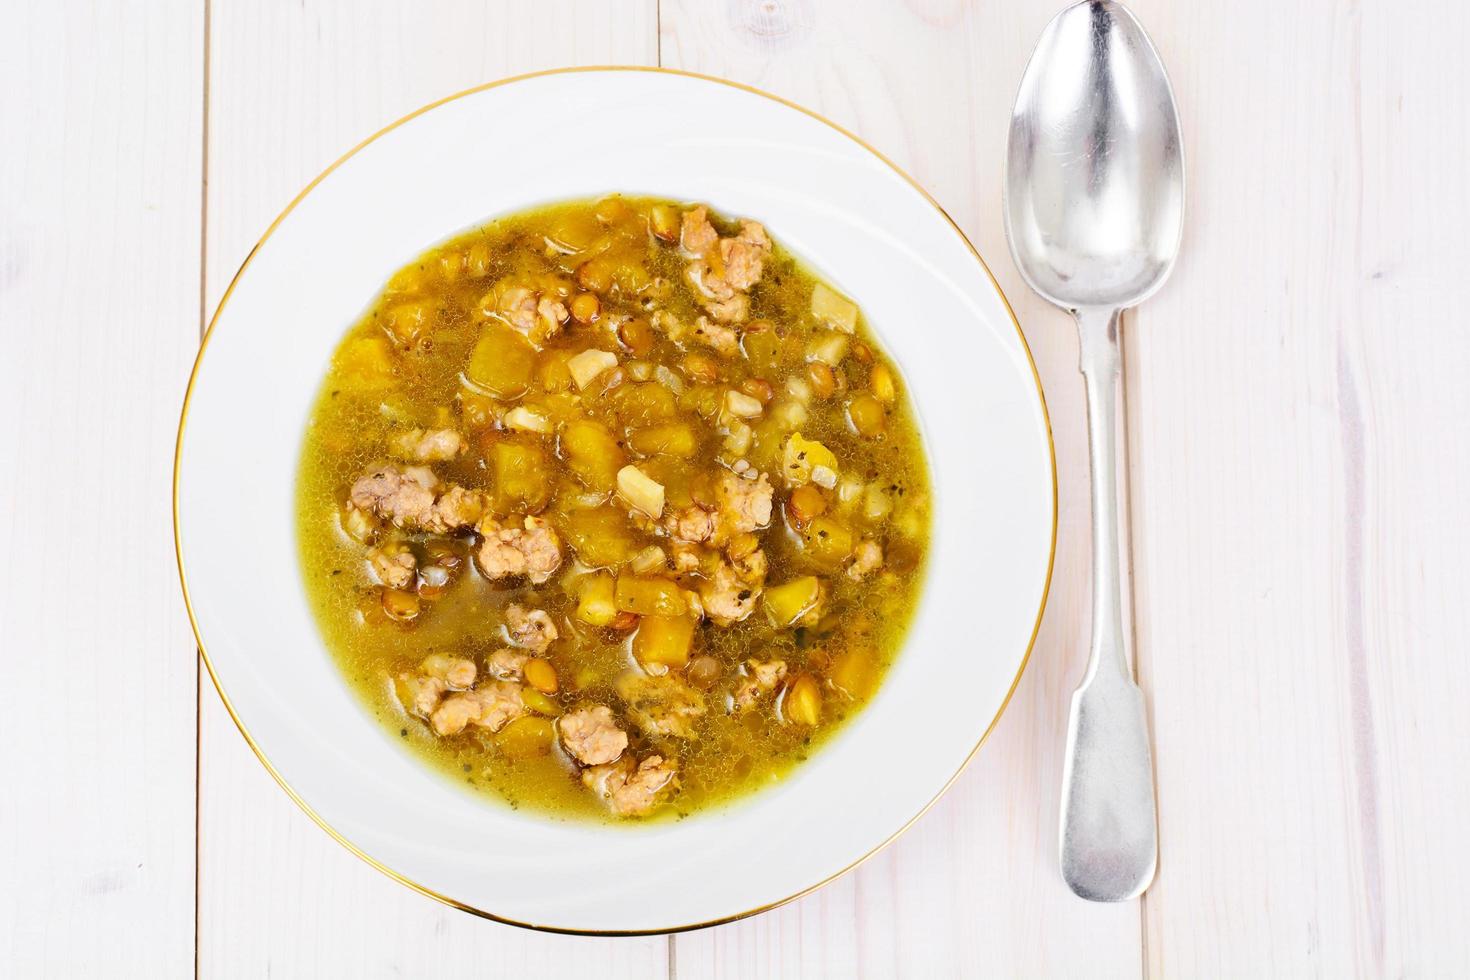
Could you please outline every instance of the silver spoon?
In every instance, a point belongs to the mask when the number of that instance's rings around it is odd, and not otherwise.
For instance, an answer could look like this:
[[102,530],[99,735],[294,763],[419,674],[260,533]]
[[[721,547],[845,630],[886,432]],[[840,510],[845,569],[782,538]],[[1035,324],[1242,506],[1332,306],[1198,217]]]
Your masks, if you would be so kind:
[[1093,901],[1120,901],[1139,896],[1153,880],[1157,861],[1157,832],[1151,756],[1143,696],[1132,677],[1122,614],[1124,600],[1117,529],[1116,416],[1119,314],[1153,294],[1166,279],[1176,258],[1181,237],[1184,188],[1180,127],[1171,88],[1157,53],[1131,12],[1111,0],[1084,0],[1058,14],[1044,31],[1023,77],[1010,127],[1004,186],[1006,231],[1015,260],[1028,284],[1046,300],[1073,313],[1077,323],[1088,405],[1093,531],[1093,628],[1088,666],[1071,704],[1061,809],[1060,860],[1064,878],[1075,894]]

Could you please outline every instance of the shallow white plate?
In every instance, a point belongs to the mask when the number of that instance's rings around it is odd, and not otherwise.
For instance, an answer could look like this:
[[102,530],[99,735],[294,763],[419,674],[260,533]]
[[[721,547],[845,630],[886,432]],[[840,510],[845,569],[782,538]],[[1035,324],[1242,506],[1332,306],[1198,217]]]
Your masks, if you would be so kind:
[[[250,256],[216,313],[191,381],[175,466],[176,536],[186,597],[209,671],[246,738],[286,790],[334,837],[383,871],[426,894],[479,913],[519,924],[566,931],[624,933],[698,927],[769,908],[832,879],[895,837],[952,781],[1003,709],[1033,641],[1049,580],[1055,528],[1054,464],[1044,404],[1030,356],[1007,304],[974,250],[932,200],[892,165],[839,128],[775,98],[716,80],[658,70],[600,69],[530,75],[456,96],[394,124],[338,162],[289,207]],[[395,269],[454,233],[536,203],[617,190],[711,203],[726,213],[754,218],[856,300],[898,362],[921,417],[936,488],[934,533],[925,594],[906,648],[868,709],[784,783],[744,802],[675,823],[626,828],[547,821],[470,793],[420,763],[360,706],[337,673],[303,598],[292,519],[295,471],[305,418],[335,345]],[[569,119],[576,119],[576,141],[539,136]]]

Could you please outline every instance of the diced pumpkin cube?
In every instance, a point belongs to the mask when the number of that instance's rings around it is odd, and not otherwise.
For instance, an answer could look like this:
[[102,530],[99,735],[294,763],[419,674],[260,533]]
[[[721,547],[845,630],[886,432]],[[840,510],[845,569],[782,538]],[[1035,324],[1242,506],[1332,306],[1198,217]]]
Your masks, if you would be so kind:
[[346,379],[365,388],[378,388],[392,383],[396,374],[395,357],[387,340],[380,336],[357,338],[346,344],[336,360],[338,368]]
[[837,459],[834,453],[819,441],[805,439],[799,432],[791,435],[786,441],[783,457],[782,473],[787,484],[794,487],[811,481],[814,468],[818,466],[824,466],[835,473],[839,468]]
[[822,283],[818,283],[814,288],[811,299],[811,312],[819,320],[833,328],[848,334],[855,332],[859,308],[853,302]]
[[658,424],[633,430],[629,435],[629,443],[636,452],[645,456],[666,455],[684,458],[692,457],[698,449],[698,438],[692,426],[684,422],[664,422]]
[[615,602],[614,580],[612,576],[604,571],[583,577],[579,583],[576,616],[579,620],[593,626],[604,627],[612,623],[618,612]]
[[617,365],[618,361],[617,356],[613,353],[596,349],[588,349],[568,359],[567,365],[573,380],[579,389],[585,389],[603,372]]
[[878,668],[869,652],[855,648],[849,648],[841,653],[834,659],[828,672],[828,678],[835,687],[852,698],[861,700],[869,696],[876,687]]
[[497,321],[491,321],[484,324],[465,371],[465,378],[476,386],[498,397],[509,399],[518,398],[529,389],[535,365],[535,351],[531,344],[518,331]]
[[609,492],[616,488],[618,472],[626,462],[625,456],[615,437],[605,426],[590,420],[576,420],[565,424],[559,442],[561,453],[571,471],[590,489]]
[[821,721],[822,695],[820,686],[814,677],[808,674],[804,674],[797,677],[789,686],[782,701],[782,714],[788,722],[806,726],[815,726]]
[[684,616],[687,611],[687,602],[682,589],[672,581],[657,577],[643,577],[620,575],[617,580],[615,592],[615,601],[620,612],[628,612],[643,616]]
[[828,516],[822,516],[811,521],[802,533],[805,556],[823,568],[835,569],[850,557],[855,543],[853,532],[848,526]]
[[800,624],[806,615],[816,609],[822,597],[822,582],[815,576],[804,576],[781,585],[767,588],[763,594],[764,607],[772,624],[778,627],[787,627]]
[[561,528],[567,541],[583,564],[595,568],[614,567],[628,562],[639,549],[633,537],[625,516],[607,507],[598,507],[571,512],[565,517]]
[[[554,740],[553,722],[545,717],[525,716],[510,722],[495,738],[495,743],[507,757],[517,760],[525,760],[548,755],[551,751]],[[538,711],[534,705],[528,705]]]
[[673,392],[663,385],[653,381],[622,385],[613,394],[614,409],[621,423],[630,426],[645,426],[672,417],[677,412],[677,400]]
[[552,486],[552,471],[545,451],[538,443],[502,441],[496,443],[491,453],[491,466],[494,483],[492,501],[495,511],[502,514],[536,513],[544,508],[550,497]]
[[617,481],[619,495],[631,506],[652,518],[657,519],[662,516],[664,505],[664,486],[649,477],[635,466],[627,465],[618,470]]
[[656,664],[676,669],[684,667],[688,663],[695,627],[695,620],[688,616],[645,615],[641,619],[632,643],[633,653],[637,660],[644,665]]

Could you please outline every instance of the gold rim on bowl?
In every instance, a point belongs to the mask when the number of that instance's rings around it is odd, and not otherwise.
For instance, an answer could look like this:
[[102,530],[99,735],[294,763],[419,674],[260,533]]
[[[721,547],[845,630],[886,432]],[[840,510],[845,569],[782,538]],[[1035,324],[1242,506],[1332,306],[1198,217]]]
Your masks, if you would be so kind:
[[[1038,634],[1048,597],[1054,567],[1058,521],[1058,502],[1055,445],[1044,392],[1032,353],[1011,305],[985,261],[953,218],[912,176],[856,134],[812,110],[777,95],[737,82],[699,73],[652,66],[606,65],[552,69],[515,75],[469,88],[432,102],[392,122],[351,148],[306,185],[273,220],[232,278],[206,328],[188,382],[181,412],[173,463],[172,508],[175,551],[185,606],[203,663],[226,710],[257,759],[290,798],[318,826],[353,855],[385,875],[419,893],[454,908],[507,925],[548,933],[584,936],[619,937],[667,935],[721,925],[774,909],[811,893],[858,867],[904,834],[944,795],[974,758],[1002,717],[1025,671]],[[660,73],[711,82],[756,95],[795,110],[831,128],[861,146],[903,179],[944,218],[983,270],[1002,301],[1026,355],[1041,406],[1051,467],[1052,525],[1047,570],[1035,622],[1018,670],[995,716],[957,770],[919,810],[888,837],[842,869],[793,894],[761,906],[710,921],[639,930],[594,930],[563,928],[515,920],[465,904],[406,877],[367,854],[325,821],[279,773],[247,730],[214,670],[192,605],[183,558],[178,511],[181,450],[188,411],[200,365],[216,325],[234,289],[258,250],[292,211],[324,179],[364,147],[411,120],[439,106],[482,91],[543,76],[608,71]]]

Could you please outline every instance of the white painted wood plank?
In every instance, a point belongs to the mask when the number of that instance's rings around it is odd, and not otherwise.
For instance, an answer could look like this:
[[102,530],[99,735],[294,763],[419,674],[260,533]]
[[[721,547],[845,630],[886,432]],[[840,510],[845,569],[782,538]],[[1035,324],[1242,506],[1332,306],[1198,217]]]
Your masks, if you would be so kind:
[[1459,501],[1470,478],[1469,338],[1460,323],[1470,253],[1465,50],[1470,24],[1462,7],[1438,3],[1243,2],[1221,7],[1141,0],[1137,6],[1169,61],[1185,114],[1191,183],[1186,252],[1172,283],[1127,326],[1137,617],[1141,666],[1154,703],[1162,833],[1161,875],[1145,903],[1151,976],[1456,976],[1470,963],[1464,883],[1470,876],[1470,849],[1459,825],[1470,801],[1467,634],[1470,534]]
[[[434,99],[509,74],[572,63],[651,62],[655,59],[656,13],[653,3],[528,2],[512,4],[326,2],[288,5],[214,0],[211,27],[208,290],[210,309],[263,229],[300,188],[340,154],[385,123]],[[446,975],[661,976],[667,972],[667,941],[661,938],[619,941],[578,939],[535,934],[487,922],[437,904],[383,877],[338,846],[296,809],[252,756],[207,682],[202,697],[201,786],[200,974],[205,977]]]
[[1023,288],[1009,260],[999,213],[1000,169],[1011,103],[1030,45],[1052,12],[1050,4],[895,4],[876,1],[833,4],[738,2],[716,5],[688,0],[664,0],[661,12],[661,63],[729,77],[787,96],[858,132],[909,171],[936,196],[986,257],[1024,324],[1046,388],[1055,433],[1061,489],[1060,539],[1049,610],[1026,676],[983,752],[941,803],[892,847],[851,875],[798,903],[742,923],[675,939],[679,977],[942,976],[1139,976],[1142,966],[1139,904],[1091,907],[1068,894],[1055,869],[1056,815],[1067,698],[1084,662],[1087,637],[1087,501],[1084,417],[1073,327]]
[[195,657],[179,592],[171,542],[169,493],[174,429],[197,333],[198,305],[202,26],[197,2],[165,2],[125,10],[113,5],[84,11],[58,4],[6,4],[0,8],[0,127],[7,145],[0,158],[0,514],[0,647],[7,697],[0,721],[0,977],[183,977],[193,968]]

